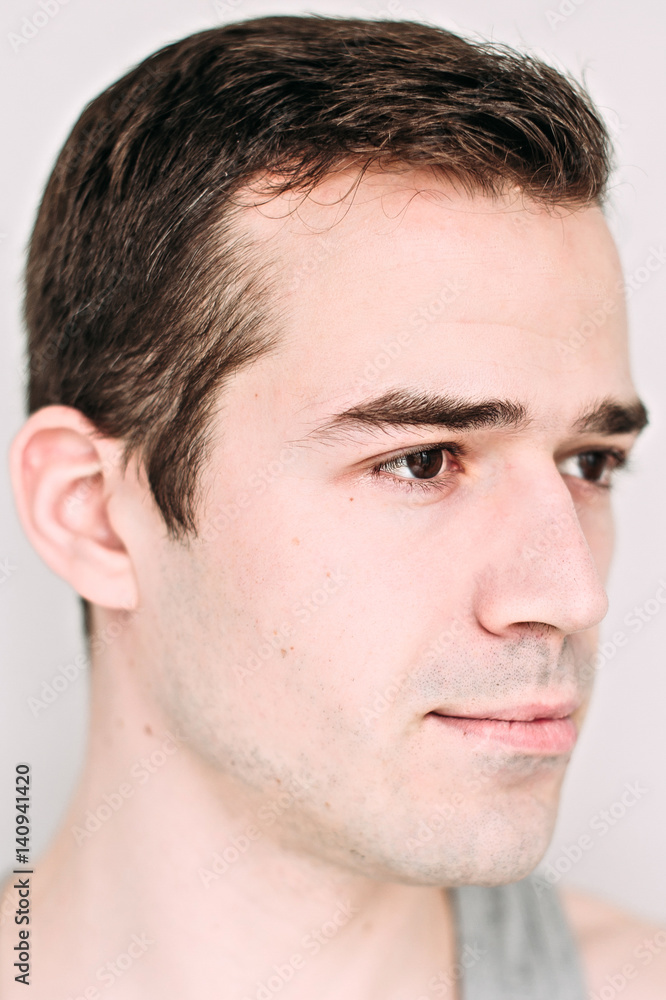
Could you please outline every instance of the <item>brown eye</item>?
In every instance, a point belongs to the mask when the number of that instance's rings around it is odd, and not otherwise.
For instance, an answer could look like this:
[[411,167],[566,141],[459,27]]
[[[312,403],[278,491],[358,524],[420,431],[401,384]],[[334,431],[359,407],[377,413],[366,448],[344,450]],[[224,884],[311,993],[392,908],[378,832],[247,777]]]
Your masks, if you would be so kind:
[[421,479],[427,479],[438,474],[441,470],[444,463],[443,450],[440,448],[436,449],[428,450],[405,456],[406,466],[415,477]]
[[458,459],[462,450],[457,443],[447,443],[403,453],[372,468],[372,477],[392,482],[401,489],[410,490],[449,492],[453,487],[454,479],[462,470]]
[[598,482],[609,467],[609,454],[602,452],[589,452],[578,455],[579,467],[583,477],[586,481]]
[[433,479],[443,472],[445,474],[450,471],[453,447],[438,446],[433,448],[425,449],[410,453],[400,455],[393,459],[387,461],[376,467],[376,472],[387,472],[409,482],[421,481],[426,482]]
[[560,472],[574,477],[595,485],[606,487],[611,486],[614,471],[626,465],[626,455],[608,450],[600,450],[580,453],[569,457],[559,464]]

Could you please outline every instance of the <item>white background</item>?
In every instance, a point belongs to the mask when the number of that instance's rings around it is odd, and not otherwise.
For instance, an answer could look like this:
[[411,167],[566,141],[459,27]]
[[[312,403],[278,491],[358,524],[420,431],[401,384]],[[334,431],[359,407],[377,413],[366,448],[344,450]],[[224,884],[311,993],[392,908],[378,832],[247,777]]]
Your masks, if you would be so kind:
[[[390,0],[321,3],[185,0],[68,0],[26,44],[11,43],[40,8],[38,1],[4,0],[0,23],[0,45],[4,106],[0,230],[1,290],[0,393],[2,453],[22,421],[23,395],[20,287],[25,248],[43,186],[58,151],[84,105],[131,66],[162,45],[215,24],[268,13],[320,13],[426,19],[473,37],[480,36],[526,48],[583,80],[611,126],[619,157],[609,218],[627,271],[638,285],[630,300],[635,378],[652,414],[652,425],[639,446],[634,471],[617,490],[619,539],[610,588],[611,608],[603,629],[606,638],[621,630],[627,641],[620,647],[611,643],[599,674],[593,704],[567,778],[560,818],[546,863],[569,869],[562,882],[588,889],[639,914],[666,925],[666,792],[663,781],[666,756],[666,614],[654,597],[666,575],[666,547],[664,543],[666,334],[663,317],[666,265],[653,272],[642,271],[653,247],[664,252],[666,241],[666,149],[663,104],[666,15],[659,0],[418,0],[416,5]],[[29,548],[15,516],[4,460],[0,477],[0,600],[2,704],[0,726],[0,870],[13,861],[13,775],[16,762],[30,761],[33,771],[33,855],[43,849],[58,823],[83,758],[88,680],[84,670],[36,717],[29,704],[82,650],[78,601]],[[640,784],[641,798],[629,808],[619,805],[626,782]],[[637,606],[650,620],[637,629],[624,622]],[[587,832],[592,845],[577,861],[576,841]],[[601,811],[609,809],[614,823],[605,834]]]

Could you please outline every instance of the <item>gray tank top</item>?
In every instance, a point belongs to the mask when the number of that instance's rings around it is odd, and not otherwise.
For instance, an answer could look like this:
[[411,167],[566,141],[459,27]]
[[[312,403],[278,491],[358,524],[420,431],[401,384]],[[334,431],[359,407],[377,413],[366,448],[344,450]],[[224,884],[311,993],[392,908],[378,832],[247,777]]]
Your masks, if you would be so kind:
[[455,970],[461,1000],[584,1000],[588,995],[577,949],[556,889],[532,875],[517,882],[497,887],[463,886],[450,891],[456,922],[458,964]]

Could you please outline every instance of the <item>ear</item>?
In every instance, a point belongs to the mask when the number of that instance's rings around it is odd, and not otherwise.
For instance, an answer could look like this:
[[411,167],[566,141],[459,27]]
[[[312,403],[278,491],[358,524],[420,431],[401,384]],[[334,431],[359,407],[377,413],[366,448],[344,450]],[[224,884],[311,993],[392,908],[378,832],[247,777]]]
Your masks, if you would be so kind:
[[14,440],[10,454],[11,474],[19,516],[32,545],[52,570],[70,583],[83,598],[103,607],[131,610],[136,608],[138,601],[137,581],[129,554],[113,523],[113,500],[123,480],[122,446],[119,441],[102,437],[91,422],[75,409],[63,406],[46,406],[32,415]]

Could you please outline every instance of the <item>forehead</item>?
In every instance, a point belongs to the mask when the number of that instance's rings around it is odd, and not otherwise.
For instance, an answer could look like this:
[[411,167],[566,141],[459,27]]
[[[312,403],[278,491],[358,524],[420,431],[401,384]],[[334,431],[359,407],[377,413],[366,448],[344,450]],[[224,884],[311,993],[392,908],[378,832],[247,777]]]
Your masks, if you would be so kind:
[[[246,213],[245,223],[258,240],[265,242],[280,263],[279,291],[284,341],[280,355],[265,362],[266,379],[278,379],[304,402],[303,413],[325,401],[352,402],[362,385],[380,388],[408,382],[418,388],[514,397],[561,409],[567,398],[576,409],[584,396],[633,395],[626,343],[626,319],[618,254],[600,208],[546,208],[527,201],[517,189],[499,198],[468,194],[425,172],[374,173],[355,184],[355,175],[345,172],[329,178],[308,196],[285,195]],[[262,361],[255,376],[262,378]]]

